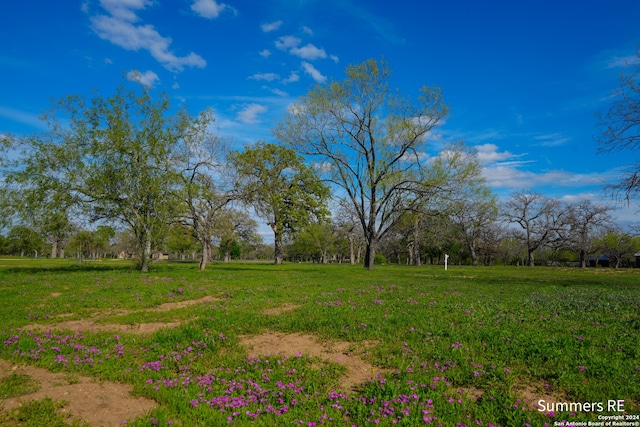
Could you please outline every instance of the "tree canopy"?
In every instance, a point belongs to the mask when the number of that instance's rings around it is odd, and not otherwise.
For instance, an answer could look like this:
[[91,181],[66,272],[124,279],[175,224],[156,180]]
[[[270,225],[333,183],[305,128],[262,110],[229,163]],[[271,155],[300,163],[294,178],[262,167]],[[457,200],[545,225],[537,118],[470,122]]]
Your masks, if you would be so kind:
[[274,233],[275,264],[282,264],[282,245],[285,234],[294,232],[314,218],[328,216],[326,205],[330,190],[318,178],[313,170],[304,164],[304,160],[293,151],[280,145],[260,141],[253,147],[248,147],[242,152],[235,151],[230,154],[229,159],[237,174],[238,191],[246,202],[255,209],[256,214],[267,221]]
[[429,156],[427,149],[430,134],[448,113],[449,108],[444,104],[440,89],[436,87],[422,87],[417,102],[388,89],[391,73],[385,61],[368,60],[362,63],[347,67],[345,80],[314,86],[289,112],[274,131],[276,136],[302,155],[311,156],[321,167],[324,179],[342,189],[357,215],[366,240],[365,267],[372,269],[377,244],[402,216],[403,212],[422,208],[427,200],[441,196],[468,182],[480,179],[480,170],[471,153],[465,151],[462,145],[452,145],[436,156]]

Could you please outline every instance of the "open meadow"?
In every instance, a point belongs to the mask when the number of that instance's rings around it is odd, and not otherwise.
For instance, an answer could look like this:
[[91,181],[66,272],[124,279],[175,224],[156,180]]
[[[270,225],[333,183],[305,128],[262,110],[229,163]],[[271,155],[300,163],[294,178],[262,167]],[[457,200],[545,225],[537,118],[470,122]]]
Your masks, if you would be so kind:
[[0,426],[122,426],[210,426],[227,425],[288,426],[353,425],[513,426],[578,425],[636,425],[640,411],[640,270],[485,267],[415,267],[384,265],[369,271],[359,266],[304,264],[213,264],[201,273],[194,264],[164,263],[154,265],[149,273],[141,273],[124,261],[85,262],[13,259],[0,261]]

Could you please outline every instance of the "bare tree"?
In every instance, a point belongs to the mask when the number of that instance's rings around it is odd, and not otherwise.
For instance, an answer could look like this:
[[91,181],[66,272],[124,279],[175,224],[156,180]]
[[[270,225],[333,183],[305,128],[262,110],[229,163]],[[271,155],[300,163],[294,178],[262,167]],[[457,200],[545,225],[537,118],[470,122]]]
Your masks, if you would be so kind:
[[558,200],[545,197],[538,193],[516,193],[505,203],[502,215],[508,222],[518,224],[522,230],[514,231],[514,236],[525,244],[527,249],[527,262],[532,268],[535,264],[534,257],[534,251],[548,244],[554,243],[566,237],[568,213],[562,209]]
[[[620,86],[612,92],[613,101],[607,110],[599,115],[601,132],[597,138],[601,152],[608,152],[626,150],[636,152],[640,148],[640,47],[636,52],[636,57],[639,61],[636,61],[635,69],[630,74],[622,74],[620,80]],[[640,196],[640,162],[628,167],[627,171],[619,182],[607,187],[616,197],[620,195],[628,202],[633,198]]]
[[477,246],[484,228],[491,224],[496,220],[498,213],[497,203],[494,195],[486,188],[480,188],[476,191],[468,193],[467,197],[461,198],[452,204],[451,215],[452,219],[459,227],[472,260],[472,265],[476,266],[478,263]]
[[581,267],[586,267],[588,255],[595,250],[594,240],[599,231],[612,227],[612,219],[609,213],[612,209],[611,207],[593,204],[588,200],[583,201],[569,206],[569,213],[570,231],[569,236],[570,242],[570,246],[578,253]]

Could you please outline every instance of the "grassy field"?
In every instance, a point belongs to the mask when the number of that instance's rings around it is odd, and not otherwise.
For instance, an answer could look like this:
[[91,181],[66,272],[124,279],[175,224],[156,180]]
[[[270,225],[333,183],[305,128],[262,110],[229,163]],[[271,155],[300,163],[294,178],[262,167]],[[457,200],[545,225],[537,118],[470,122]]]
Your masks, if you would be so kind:
[[[153,400],[157,406],[125,424],[139,426],[289,425],[294,426],[346,425],[536,426],[601,422],[607,417],[629,414],[632,423],[640,410],[640,270],[480,267],[432,267],[380,266],[372,271],[346,265],[289,264],[282,266],[259,264],[212,264],[201,274],[193,264],[161,263],[145,275],[123,262],[36,261],[15,259],[0,261],[0,358],[14,365],[25,364],[68,376],[89,377],[102,384],[114,382],[131,386],[134,395]],[[65,397],[51,396],[34,403],[0,412],[0,425],[83,425],[78,419],[59,416]],[[0,380],[0,404],[34,391],[34,378],[14,373]],[[260,355],[258,341],[271,337],[282,350]],[[353,360],[369,379],[346,381],[357,370],[345,363]],[[324,352],[304,344],[315,342]]]

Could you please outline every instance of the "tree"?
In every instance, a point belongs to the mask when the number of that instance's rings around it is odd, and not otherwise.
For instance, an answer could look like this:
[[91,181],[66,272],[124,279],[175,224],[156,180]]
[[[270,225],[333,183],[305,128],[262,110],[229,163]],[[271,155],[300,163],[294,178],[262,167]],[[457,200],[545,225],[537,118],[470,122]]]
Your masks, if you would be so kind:
[[231,261],[233,251],[241,250],[238,240],[243,241],[249,244],[255,244],[262,240],[256,233],[257,223],[247,212],[234,209],[225,208],[217,213],[213,234],[219,241],[219,246],[220,252],[226,262]]
[[344,196],[353,206],[366,239],[365,268],[373,269],[376,247],[380,239],[391,230],[403,211],[413,210],[426,200],[459,184],[461,179],[479,179],[479,168],[469,168],[473,156],[461,156],[462,147],[452,147],[447,156],[440,156],[426,160],[426,143],[431,132],[447,114],[449,108],[443,103],[440,88],[422,87],[417,103],[389,90],[390,71],[385,61],[368,60],[360,64],[349,66],[346,70],[346,79],[315,86],[290,111],[274,131],[277,137],[302,155],[311,156],[321,167],[324,179],[344,190]]
[[527,249],[527,262],[530,267],[535,266],[534,251],[566,237],[567,211],[560,209],[559,200],[547,198],[538,193],[524,192],[526,193],[516,193],[504,205],[503,217],[511,223],[516,223],[523,229],[519,232],[515,233],[515,237],[524,243]]
[[175,188],[179,183],[176,162],[183,138],[192,125],[192,118],[183,110],[171,116],[168,97],[164,94],[155,99],[145,87],[141,93],[120,86],[112,97],[104,97],[95,92],[90,99],[73,94],[57,102],[45,116],[50,130],[44,135],[25,138],[21,141],[22,152],[20,173],[27,174],[39,182],[46,182],[51,189],[71,196],[73,201],[84,208],[92,221],[102,220],[111,223],[128,225],[135,237],[136,251],[140,271],[148,271],[152,256],[152,249],[161,239],[169,223],[174,220],[180,202]]
[[328,263],[329,259],[329,255],[337,238],[337,229],[332,222],[314,222],[307,225],[297,234],[293,246],[298,254],[311,258],[315,261],[324,264]]
[[230,175],[223,172],[224,167],[223,160],[227,151],[227,145],[225,140],[209,131],[209,126],[214,120],[211,110],[207,110],[194,121],[185,139],[185,166],[182,175],[184,190],[184,198],[186,209],[181,222],[190,229],[193,235],[201,245],[201,259],[199,265],[200,271],[204,271],[207,263],[211,260],[212,251],[211,247],[216,221],[227,204],[235,198],[226,188],[226,184],[221,177]]
[[605,255],[608,257],[610,262],[614,261],[614,267],[619,268],[625,256],[631,255],[640,249],[637,244],[637,239],[635,242],[631,235],[618,230],[612,229],[601,235],[595,242],[596,247]]
[[193,254],[193,260],[201,244],[193,235],[192,229],[180,223],[177,223],[170,226],[163,242],[166,250],[177,254],[181,260],[185,260],[187,253]]
[[283,259],[282,249],[284,236],[295,231],[315,218],[323,218],[329,214],[325,205],[330,191],[318,178],[312,169],[306,166],[301,158],[293,151],[282,146],[259,141],[254,147],[247,147],[244,152],[235,151],[230,153],[229,160],[237,174],[238,192],[243,195],[244,200],[255,209],[256,214],[267,221],[274,233],[275,264],[281,264]]
[[88,230],[80,230],[79,232],[72,236],[69,245],[71,250],[75,251],[77,258],[96,258],[96,243],[95,234]]
[[116,234],[116,232],[112,227],[103,225],[99,225],[93,233],[93,236],[95,244],[96,254],[98,257],[105,256],[107,252],[111,250],[112,242]]
[[[606,111],[599,114],[599,123],[601,131],[597,139],[601,152],[608,152],[624,150],[637,151],[640,147],[640,61],[637,60],[635,69],[629,74],[621,74],[619,87],[612,94],[613,102]],[[640,162],[628,168],[627,172],[618,183],[608,186],[615,196],[622,194],[624,199],[628,201],[640,195]],[[640,47],[636,52],[636,58],[640,60]]]
[[599,231],[609,229],[612,225],[612,219],[609,213],[612,209],[611,207],[592,204],[588,199],[583,201],[569,206],[569,217],[570,231],[569,233],[570,245],[578,254],[581,267],[586,268],[588,255],[595,250],[594,240]]
[[481,187],[464,195],[467,197],[458,198],[452,205],[451,214],[452,219],[459,227],[472,260],[472,265],[477,266],[477,251],[479,242],[484,229],[494,223],[498,214],[497,202],[495,197],[486,187]]
[[33,254],[33,256],[37,258],[39,253],[42,249],[44,243],[39,233],[31,228],[24,226],[15,226],[9,231],[8,240],[9,252],[14,255],[24,256]]

